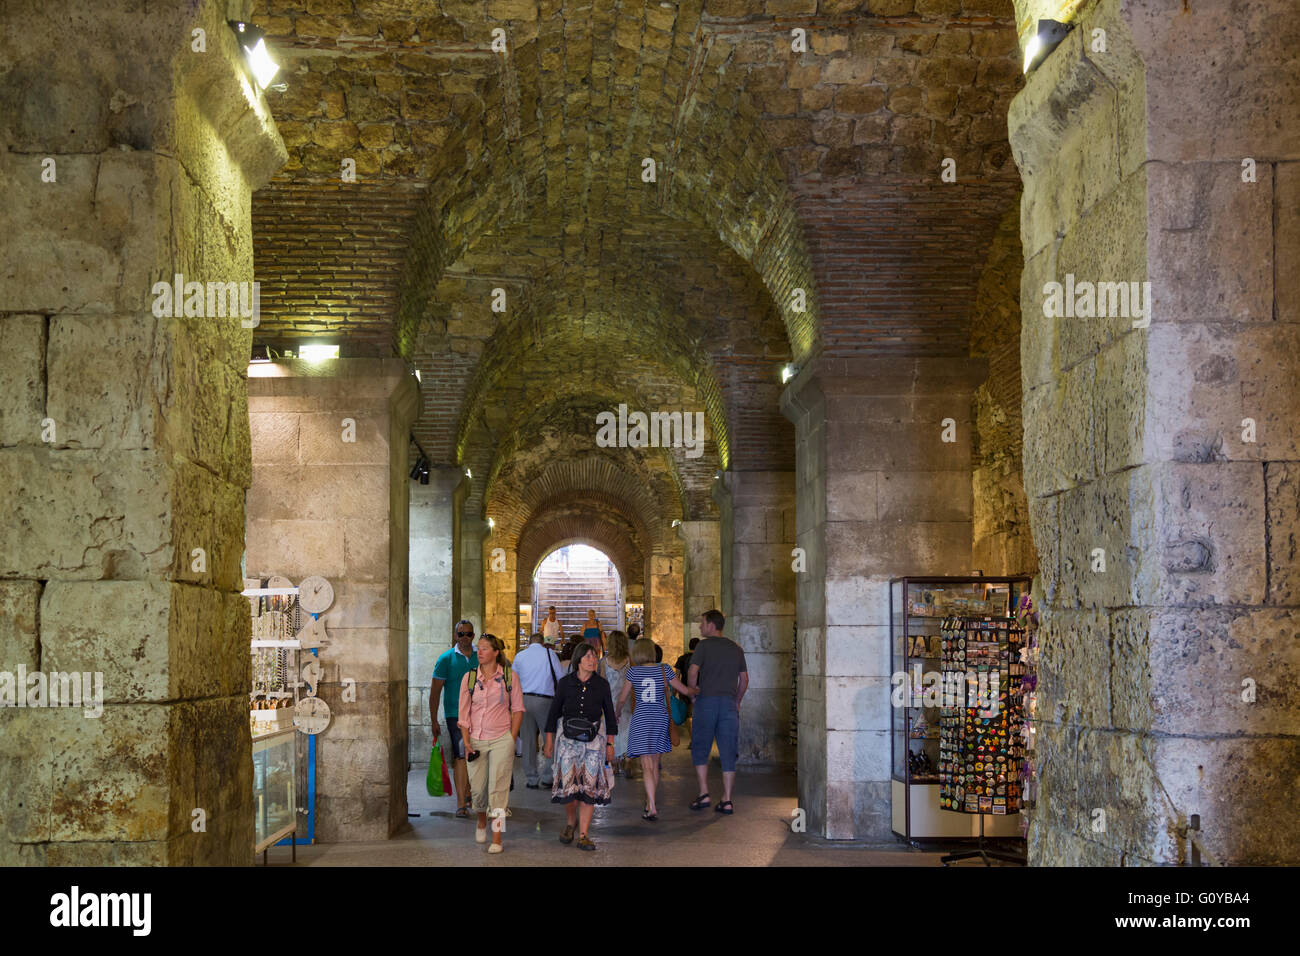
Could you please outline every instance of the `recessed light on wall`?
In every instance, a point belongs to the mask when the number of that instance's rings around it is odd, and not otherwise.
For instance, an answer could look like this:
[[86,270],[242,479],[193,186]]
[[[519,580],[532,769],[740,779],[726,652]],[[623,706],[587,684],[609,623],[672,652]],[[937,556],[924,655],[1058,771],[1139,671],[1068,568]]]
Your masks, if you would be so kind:
[[788,363],[782,367],[781,380],[783,384],[789,381],[798,374],[798,369],[794,364]]

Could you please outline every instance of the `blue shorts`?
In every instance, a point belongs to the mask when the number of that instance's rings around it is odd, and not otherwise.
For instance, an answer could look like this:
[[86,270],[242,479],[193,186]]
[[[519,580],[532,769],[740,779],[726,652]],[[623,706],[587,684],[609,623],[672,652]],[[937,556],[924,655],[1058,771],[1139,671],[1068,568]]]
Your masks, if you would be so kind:
[[735,772],[738,752],[739,716],[734,697],[728,696],[696,697],[693,717],[691,747],[693,765],[702,766],[707,764],[713,743],[716,737],[723,772]]
[[458,726],[458,718],[450,717],[445,718],[447,724],[450,749],[454,759],[461,760],[465,760],[465,748],[462,734]]

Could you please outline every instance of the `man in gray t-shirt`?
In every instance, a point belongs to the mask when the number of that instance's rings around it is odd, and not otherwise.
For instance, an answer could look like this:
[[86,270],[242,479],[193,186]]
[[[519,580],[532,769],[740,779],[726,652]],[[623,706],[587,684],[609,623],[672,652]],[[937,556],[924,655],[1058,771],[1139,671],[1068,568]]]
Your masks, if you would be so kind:
[[695,702],[691,744],[692,756],[699,783],[699,797],[689,806],[696,811],[711,806],[707,785],[707,763],[713,743],[716,737],[723,773],[723,801],[716,806],[718,812],[729,814],[734,810],[731,799],[737,760],[740,703],[748,687],[748,677],[744,652],[737,643],[721,635],[726,619],[720,611],[711,610],[701,615],[699,629],[702,639],[693,652],[687,677],[689,686],[700,690]]

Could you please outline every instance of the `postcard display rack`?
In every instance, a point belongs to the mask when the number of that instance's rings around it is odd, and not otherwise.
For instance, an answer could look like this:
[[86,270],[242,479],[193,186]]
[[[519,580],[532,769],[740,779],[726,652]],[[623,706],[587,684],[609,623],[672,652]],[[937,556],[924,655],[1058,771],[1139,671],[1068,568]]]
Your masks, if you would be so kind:
[[[288,844],[296,861],[296,845],[314,842],[315,736],[328,725],[328,706],[316,697],[321,670],[317,656],[319,647],[326,643],[324,626],[318,615],[332,602],[332,588],[322,578],[309,577],[296,587],[286,578],[275,576],[265,580],[246,579],[243,595],[249,599],[252,618],[252,688],[250,692],[250,722],[254,771],[255,853],[262,852],[265,863],[268,847]],[[310,592],[307,601],[302,596],[304,587]]]
[[1021,748],[1019,674],[1023,670],[1019,650],[1024,635],[1012,614],[1030,585],[1029,577],[971,577],[905,577],[891,580],[890,605],[892,670],[891,707],[892,830],[907,841],[1021,836],[1018,821]]

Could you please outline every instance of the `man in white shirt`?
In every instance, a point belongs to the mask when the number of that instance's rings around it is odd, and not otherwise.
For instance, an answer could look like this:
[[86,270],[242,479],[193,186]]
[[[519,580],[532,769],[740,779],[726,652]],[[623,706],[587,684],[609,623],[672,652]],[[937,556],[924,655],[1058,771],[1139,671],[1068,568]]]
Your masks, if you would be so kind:
[[563,630],[562,623],[557,620],[555,606],[548,606],[548,617],[544,619],[542,632],[545,642],[553,646],[559,646],[563,636]]
[[543,635],[535,632],[526,648],[517,653],[512,663],[512,670],[522,689],[525,710],[520,735],[522,744],[527,788],[537,789],[541,778],[540,786],[551,788],[551,761],[543,755],[539,774],[538,747],[538,734],[545,724],[558,681],[564,675],[563,666],[555,653],[543,643]]

